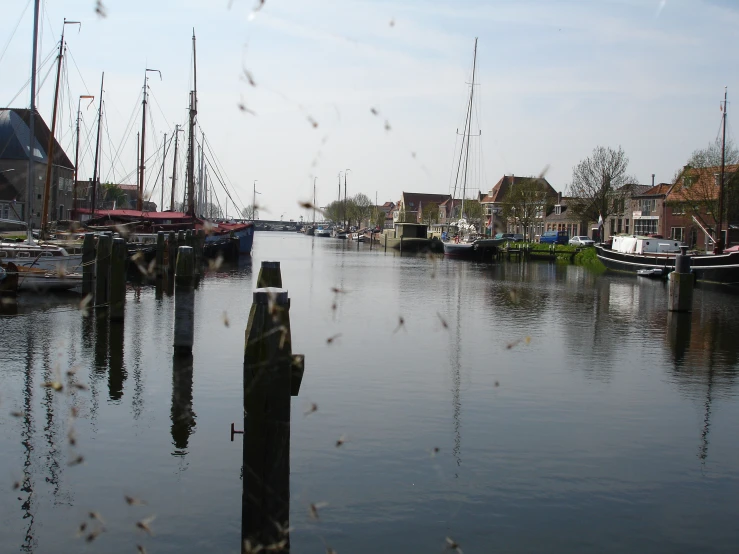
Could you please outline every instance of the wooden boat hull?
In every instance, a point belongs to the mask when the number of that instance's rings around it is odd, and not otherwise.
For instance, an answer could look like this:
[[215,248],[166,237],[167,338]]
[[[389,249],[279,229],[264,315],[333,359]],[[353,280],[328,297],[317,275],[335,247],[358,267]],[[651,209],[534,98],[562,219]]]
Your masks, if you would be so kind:
[[[697,281],[725,284],[739,284],[739,252],[732,252],[720,255],[705,255],[693,256],[691,262],[691,270]],[[636,274],[637,270],[644,270],[661,269],[667,272],[672,271],[675,265],[675,256],[662,254],[631,254],[616,252],[601,246],[596,246],[597,257],[610,270],[632,273]]]
[[82,287],[82,274],[78,273],[65,274],[62,272],[45,272],[47,271],[18,267],[18,290],[30,292],[49,292],[68,291]]

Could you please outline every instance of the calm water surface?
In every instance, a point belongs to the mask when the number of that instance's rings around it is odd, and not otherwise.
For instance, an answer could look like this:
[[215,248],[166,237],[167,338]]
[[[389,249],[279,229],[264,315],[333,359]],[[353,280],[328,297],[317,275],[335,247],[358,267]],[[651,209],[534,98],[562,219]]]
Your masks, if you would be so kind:
[[[578,267],[546,263],[485,265],[370,250],[368,246],[286,233],[257,234],[253,261],[204,279],[195,295],[194,371],[183,370],[172,358],[173,297],[156,298],[154,288],[129,289],[124,327],[81,315],[75,299],[23,300],[18,315],[0,319],[0,552],[135,552],[139,543],[150,552],[240,552],[242,436],[230,443],[230,422],[242,423],[242,372],[244,331],[260,261],[281,260],[284,286],[290,291],[293,352],[306,354],[306,370],[299,396],[292,403],[291,484],[291,545],[293,553],[326,552],[326,545],[343,552],[442,552],[449,536],[466,552],[736,552],[739,547],[739,466],[737,374],[739,347],[739,297],[712,289],[697,289],[693,314],[668,319],[665,284],[628,277],[594,275]],[[40,386],[71,369],[88,390],[58,393]],[[87,517],[90,510],[101,514],[106,531],[90,544],[76,534],[81,521],[91,529],[101,526]],[[135,521],[152,516],[153,537],[136,528]],[[145,500],[147,505],[126,505],[124,494]],[[319,521],[310,516],[310,503],[321,505]],[[344,434],[347,442],[338,449],[334,443]],[[304,415],[312,402],[317,412]]]

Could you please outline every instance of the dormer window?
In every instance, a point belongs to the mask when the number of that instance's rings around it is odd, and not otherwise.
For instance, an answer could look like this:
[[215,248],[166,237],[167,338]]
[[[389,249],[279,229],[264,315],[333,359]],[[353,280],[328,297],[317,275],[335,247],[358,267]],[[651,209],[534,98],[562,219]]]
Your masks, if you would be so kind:
[[555,215],[561,215],[562,211],[562,206],[558,204],[559,205],[555,205],[554,210]]

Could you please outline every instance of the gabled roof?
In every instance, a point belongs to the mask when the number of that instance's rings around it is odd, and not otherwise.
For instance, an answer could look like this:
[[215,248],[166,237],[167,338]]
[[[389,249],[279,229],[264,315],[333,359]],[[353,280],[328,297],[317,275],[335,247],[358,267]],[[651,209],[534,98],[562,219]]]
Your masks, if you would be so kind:
[[[30,109],[20,109],[0,108],[0,159],[13,160],[28,160],[29,156],[30,126]],[[41,116],[36,112],[34,119],[35,136],[34,147],[34,160],[41,163],[47,163],[47,150],[50,133],[49,129]],[[54,139],[54,149],[53,164],[70,169],[74,168],[73,164],[63,150],[60,144]]]
[[557,193],[545,178],[511,176],[504,175],[481,201],[481,203],[497,203],[502,202],[510,188],[516,185],[533,180],[540,180],[554,197]]
[[666,183],[661,183],[650,188],[642,192],[638,193],[635,192],[632,196],[634,197],[653,196],[662,196],[667,194],[672,186],[672,184]]
[[452,196],[448,194],[436,194],[418,193],[402,192],[401,201],[404,205],[407,211],[417,211],[420,204],[426,204],[430,203],[441,204]]
[[383,208],[387,208],[391,209],[394,208],[395,204],[395,203],[391,201],[387,201],[380,207]]
[[[719,188],[716,175],[720,174],[720,166],[700,168],[686,167],[681,173],[676,181],[667,194],[667,200],[674,201],[692,200],[684,195],[683,188],[683,183],[684,177],[690,177],[694,180],[691,184],[691,188],[700,191],[699,196],[708,199],[713,199],[718,198],[718,192]],[[739,164],[725,166],[725,174],[732,174],[739,172]]]

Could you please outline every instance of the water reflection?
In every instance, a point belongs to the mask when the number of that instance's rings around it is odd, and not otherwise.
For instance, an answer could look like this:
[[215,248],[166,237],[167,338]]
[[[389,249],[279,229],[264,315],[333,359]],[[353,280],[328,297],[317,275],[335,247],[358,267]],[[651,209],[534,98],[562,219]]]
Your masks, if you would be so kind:
[[191,353],[182,353],[173,355],[172,362],[172,394],[171,417],[171,435],[175,449],[172,455],[177,456],[183,456],[187,454],[188,443],[196,423],[196,416],[193,410],[193,357]]
[[110,329],[109,370],[108,379],[109,399],[112,401],[120,401],[123,395],[124,384],[127,377],[127,373],[124,366],[124,326],[123,322],[110,322]]
[[33,329],[29,326],[26,331],[26,358],[23,387],[23,422],[21,435],[24,455],[23,466],[23,476],[19,491],[27,496],[18,498],[22,501],[21,508],[23,515],[23,519],[27,521],[24,540],[20,548],[21,552],[33,552],[38,544],[34,535],[35,511],[33,502],[35,485],[32,472],[34,446],[33,439],[35,432],[34,420],[32,415],[34,382],[33,375],[34,360]]

